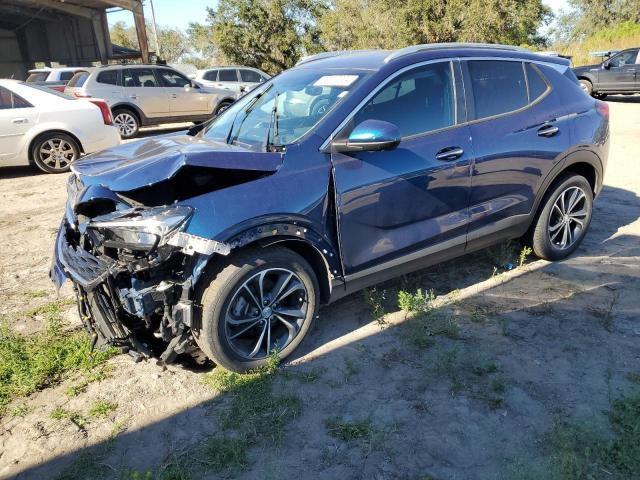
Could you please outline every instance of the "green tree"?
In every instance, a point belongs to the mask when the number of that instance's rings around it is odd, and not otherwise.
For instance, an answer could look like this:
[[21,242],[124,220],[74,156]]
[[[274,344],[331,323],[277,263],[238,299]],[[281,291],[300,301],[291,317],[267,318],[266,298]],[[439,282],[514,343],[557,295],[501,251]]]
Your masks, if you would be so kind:
[[138,43],[135,28],[126,24],[124,21],[118,21],[110,27],[110,37],[112,43],[124,47],[134,49],[138,49]]
[[517,44],[537,44],[542,40],[535,35],[540,25],[551,20],[551,11],[539,0],[337,0],[320,20],[321,41],[327,49],[380,48],[398,48],[412,44],[459,41]]
[[608,27],[614,27],[625,22],[640,23],[640,0],[569,0],[569,9],[561,13],[558,17],[552,33],[556,41],[565,42],[571,42],[580,41],[589,36]]
[[192,23],[189,29],[189,35],[197,50],[204,56],[211,56],[224,63],[234,63],[256,67],[273,74],[293,66],[302,55],[321,51],[319,31],[317,27],[317,19],[327,8],[324,3],[312,0],[220,0],[216,9],[207,8],[207,20],[205,25]]

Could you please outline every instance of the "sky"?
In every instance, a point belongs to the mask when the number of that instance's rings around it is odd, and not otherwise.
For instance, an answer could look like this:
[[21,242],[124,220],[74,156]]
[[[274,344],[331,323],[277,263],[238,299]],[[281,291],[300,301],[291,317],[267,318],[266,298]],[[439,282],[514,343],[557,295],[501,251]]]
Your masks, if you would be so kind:
[[[190,22],[203,22],[206,18],[206,6],[215,7],[218,0],[153,0],[153,5],[157,24],[164,26],[177,27],[183,30],[187,28]],[[133,25],[133,17],[130,11],[119,11],[108,14],[108,23],[112,24],[118,21],[125,21],[128,25]],[[567,9],[568,5],[566,0],[543,0],[543,3],[552,8],[553,12],[558,14],[561,9]],[[145,17],[151,18],[150,0],[145,0]]]

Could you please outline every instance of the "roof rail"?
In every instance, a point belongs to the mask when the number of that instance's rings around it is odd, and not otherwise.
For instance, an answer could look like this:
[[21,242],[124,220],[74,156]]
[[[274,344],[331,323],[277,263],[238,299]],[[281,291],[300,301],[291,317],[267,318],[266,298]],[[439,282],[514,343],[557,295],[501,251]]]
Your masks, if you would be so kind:
[[367,49],[361,50],[345,50],[326,52],[322,52],[314,55],[304,56],[294,65],[297,66],[318,60],[351,54],[371,52],[377,50]]
[[389,54],[384,60],[385,64],[395,59],[414,53],[427,50],[433,50],[451,48],[470,48],[489,49],[504,50],[526,52],[531,52],[528,49],[517,46],[497,44],[452,42],[450,43],[440,43],[424,44],[409,46],[395,51]]

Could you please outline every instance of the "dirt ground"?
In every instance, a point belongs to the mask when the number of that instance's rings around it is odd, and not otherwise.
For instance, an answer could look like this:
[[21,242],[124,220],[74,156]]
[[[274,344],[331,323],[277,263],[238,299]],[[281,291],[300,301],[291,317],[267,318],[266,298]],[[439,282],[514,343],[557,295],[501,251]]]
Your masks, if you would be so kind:
[[[249,448],[246,468],[234,472],[200,473],[191,478],[446,479],[513,479],[546,463],[544,435],[559,417],[598,422],[614,398],[632,390],[631,374],[640,374],[640,96],[611,98],[612,147],[604,190],[598,198],[589,234],[577,252],[565,261],[553,263],[533,259],[522,267],[493,275],[493,265],[500,264],[507,248],[480,252],[377,287],[375,292],[387,314],[377,321],[363,293],[352,295],[322,310],[309,337],[274,382],[274,391],[298,397],[299,408],[281,412],[292,417],[285,427],[282,443],[257,442]],[[14,403],[27,406],[25,415],[0,418],[0,478],[122,478],[124,471],[157,472],[171,457],[197,447],[204,438],[215,434],[234,435],[220,420],[231,400],[203,383],[203,374],[179,366],[163,369],[150,362],[136,364],[126,355],[109,360],[113,368],[107,378],[90,384],[84,393],[70,398],[63,392],[75,382],[73,378]],[[29,169],[5,169],[0,174],[0,313],[10,316],[58,298],[47,277],[54,235],[63,210],[66,176],[41,175]],[[438,311],[449,320],[449,328],[426,343],[415,342],[415,326],[397,306],[397,290],[418,287],[436,290]],[[84,413],[99,398],[117,402],[117,408],[102,418],[90,420],[84,427],[50,418],[56,406]],[[365,434],[336,438],[326,423],[335,416],[346,422],[366,422]],[[41,328],[37,319],[12,324],[19,332],[30,333]],[[69,307],[69,321],[78,324],[73,307]],[[68,285],[59,294],[70,297]]]

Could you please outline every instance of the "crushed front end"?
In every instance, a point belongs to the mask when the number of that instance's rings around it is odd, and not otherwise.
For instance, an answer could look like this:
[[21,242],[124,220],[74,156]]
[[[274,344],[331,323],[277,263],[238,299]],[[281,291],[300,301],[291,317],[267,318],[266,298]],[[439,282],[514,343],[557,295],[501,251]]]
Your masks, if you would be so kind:
[[67,278],[71,280],[77,297],[80,318],[91,336],[93,345],[112,345],[130,353],[137,359],[159,356],[160,363],[170,363],[180,354],[191,354],[195,359],[203,358],[192,336],[194,318],[193,287],[212,254],[228,254],[230,249],[226,244],[194,236],[183,232],[193,213],[192,207],[178,204],[150,207],[140,205],[101,186],[83,186],[76,176],[72,175],[68,184],[69,195],[64,216],[57,236],[50,276],[58,289]]

